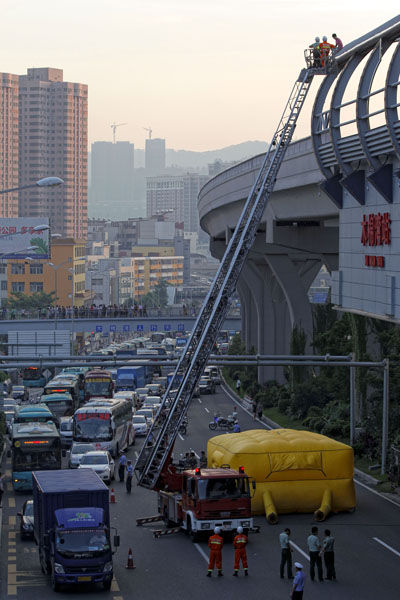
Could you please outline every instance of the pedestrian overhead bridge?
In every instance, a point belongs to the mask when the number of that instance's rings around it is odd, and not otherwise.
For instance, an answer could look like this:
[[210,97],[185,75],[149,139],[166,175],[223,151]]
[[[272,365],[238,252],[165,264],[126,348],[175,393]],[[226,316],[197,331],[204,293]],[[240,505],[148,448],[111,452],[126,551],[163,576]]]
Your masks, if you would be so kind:
[[[260,354],[288,354],[292,329],[296,326],[306,331],[309,351],[313,328],[313,317],[307,291],[323,264],[332,272],[337,273],[339,268],[340,215],[346,194],[356,206],[364,205],[369,186],[374,189],[380,200],[390,205],[399,186],[400,160],[400,122],[398,113],[400,78],[400,15],[344,47],[334,58],[334,70],[324,77],[315,98],[312,116],[310,137],[293,142],[288,149],[277,178],[274,190],[265,210],[255,243],[239,280],[238,291],[241,298],[242,332],[248,349],[254,346]],[[210,248],[214,257],[221,258],[238,220],[245,202],[263,161],[264,155],[259,155],[227,169],[206,183],[199,193],[198,205],[201,228],[210,235]],[[391,54],[383,86],[374,87],[374,79],[386,53]],[[259,373],[262,380],[282,378],[282,370],[267,366]],[[350,101],[344,98],[348,88],[355,91]],[[384,123],[376,127],[372,126],[378,116]],[[347,136],[349,125],[354,130]],[[354,114],[348,117],[349,109]]]

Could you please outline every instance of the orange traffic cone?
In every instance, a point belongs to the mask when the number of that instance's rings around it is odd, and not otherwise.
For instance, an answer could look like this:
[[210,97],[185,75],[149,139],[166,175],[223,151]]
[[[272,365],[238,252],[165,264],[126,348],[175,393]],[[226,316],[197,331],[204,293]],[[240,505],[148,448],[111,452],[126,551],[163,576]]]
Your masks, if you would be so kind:
[[132,549],[130,548],[129,547],[128,553],[128,557],[127,562],[126,569],[134,569],[136,568],[134,564],[133,559]]
[[112,487],[110,495],[110,503],[116,503],[116,499],[114,490]]

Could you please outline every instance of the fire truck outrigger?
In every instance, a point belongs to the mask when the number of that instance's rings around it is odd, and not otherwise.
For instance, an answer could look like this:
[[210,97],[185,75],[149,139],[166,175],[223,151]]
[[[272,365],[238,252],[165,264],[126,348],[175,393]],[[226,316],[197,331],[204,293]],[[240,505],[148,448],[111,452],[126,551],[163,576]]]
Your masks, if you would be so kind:
[[314,75],[326,75],[330,69],[335,69],[334,59],[321,68],[315,68],[311,54],[308,50],[305,55],[307,67],[302,69],[293,87],[279,123],[264,159],[262,166],[251,189],[216,275],[192,330],[190,337],[163,398],[162,403],[135,464],[135,472],[139,485],[159,492],[159,515],[148,519],[138,519],[138,525],[163,519],[169,524],[175,524],[191,533],[195,539],[201,531],[209,533],[218,524],[224,529],[236,529],[240,524],[245,530],[252,527],[249,480],[245,473],[226,469],[207,469],[178,471],[171,461],[172,452],[179,428],[186,414],[193,392],[206,366],[224,320],[241,271],[255,239],[259,225],[275,185],[276,178],[296,126],[297,120],[304,103]]

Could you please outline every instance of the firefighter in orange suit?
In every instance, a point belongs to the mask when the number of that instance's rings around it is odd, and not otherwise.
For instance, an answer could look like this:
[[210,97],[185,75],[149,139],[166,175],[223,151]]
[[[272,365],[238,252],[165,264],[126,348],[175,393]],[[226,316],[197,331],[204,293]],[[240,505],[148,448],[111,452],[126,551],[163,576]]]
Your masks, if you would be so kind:
[[335,46],[329,43],[326,36],[323,36],[323,40],[319,45],[319,47],[321,55],[321,66],[324,67],[328,59],[330,52]]
[[208,568],[207,576],[211,577],[214,566],[215,565],[218,571],[218,576],[222,576],[222,556],[223,538],[219,535],[221,530],[220,527],[215,527],[214,531],[214,535],[209,537],[208,545],[210,549],[209,563]]
[[240,565],[241,560],[244,571],[245,576],[248,576],[248,568],[246,550],[246,546],[248,542],[248,537],[243,533],[243,529],[240,525],[237,529],[237,534],[233,541],[233,545],[235,550],[234,565],[234,571],[233,576],[238,576],[238,573]]

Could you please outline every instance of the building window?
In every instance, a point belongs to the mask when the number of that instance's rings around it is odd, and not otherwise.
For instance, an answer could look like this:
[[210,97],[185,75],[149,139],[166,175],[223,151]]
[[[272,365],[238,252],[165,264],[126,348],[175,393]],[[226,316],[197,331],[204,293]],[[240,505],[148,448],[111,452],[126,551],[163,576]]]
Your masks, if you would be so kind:
[[43,282],[30,282],[30,292],[33,293],[39,292],[43,292]]
[[43,274],[43,264],[37,263],[35,264],[30,264],[30,274]]
[[25,265],[22,263],[12,263],[11,266],[11,274],[25,274]]
[[7,286],[7,280],[1,280],[1,284],[0,287],[1,291],[7,291],[8,287]]
[[24,282],[12,282],[11,289],[12,292],[22,292],[22,294],[25,290],[25,286]]
[[5,263],[0,263],[0,274],[4,274],[7,273],[7,264]]

